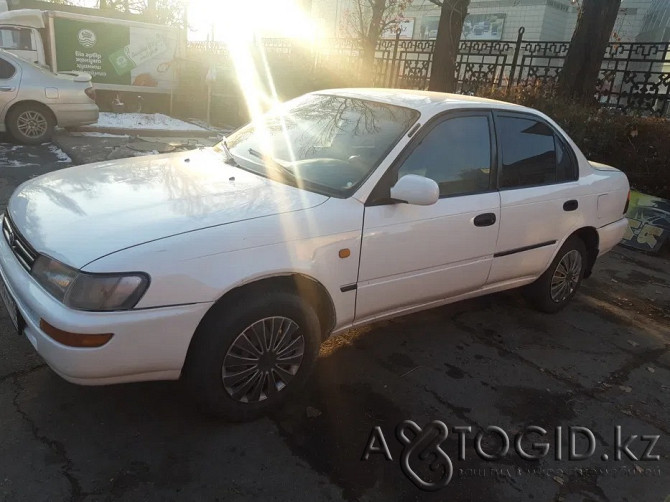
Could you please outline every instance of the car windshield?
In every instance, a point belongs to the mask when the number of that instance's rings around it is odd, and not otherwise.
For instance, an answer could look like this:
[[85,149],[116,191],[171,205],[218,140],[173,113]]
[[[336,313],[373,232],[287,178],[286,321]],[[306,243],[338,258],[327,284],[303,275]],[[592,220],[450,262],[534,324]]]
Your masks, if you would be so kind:
[[264,176],[308,190],[338,197],[345,197],[351,194],[369,175],[418,118],[419,114],[416,110],[377,102],[325,94],[310,94],[291,101],[235,132],[218,146],[217,150],[230,157],[230,163]]

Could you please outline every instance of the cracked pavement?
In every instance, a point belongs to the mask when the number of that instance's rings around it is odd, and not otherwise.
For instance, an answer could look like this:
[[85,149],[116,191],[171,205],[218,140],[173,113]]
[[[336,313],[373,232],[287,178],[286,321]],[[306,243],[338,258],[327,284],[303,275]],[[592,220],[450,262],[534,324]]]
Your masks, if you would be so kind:
[[[3,307],[0,312],[0,500],[239,500],[440,500],[666,501],[670,493],[670,260],[618,248],[599,261],[593,274],[569,307],[555,316],[531,311],[518,292],[512,291],[463,302],[368,326],[328,340],[323,346],[317,369],[306,390],[286,407],[268,418],[245,424],[227,424],[199,414],[180,382],[159,382],[84,388],[65,382],[44,365],[25,338],[17,336]],[[465,460],[459,460],[458,435],[452,430],[442,446],[454,466],[450,484],[438,492],[422,492],[401,471],[402,444],[396,437],[396,426],[409,418],[422,427],[434,420],[472,428],[465,441]],[[509,453],[499,460],[485,461],[475,454],[475,433],[491,425],[504,429],[512,441]],[[514,453],[513,436],[531,424],[551,432],[535,441],[550,443],[550,454],[538,461],[524,460]],[[661,460],[614,460],[615,426],[621,426],[624,436],[638,435],[629,448],[639,458],[646,447],[640,436],[660,436],[651,453]],[[568,426],[587,426],[598,442],[594,454],[587,460],[568,460]],[[3,206],[12,187],[35,172],[3,165],[0,159]],[[374,426],[379,426],[387,441],[392,462],[379,453],[360,460]],[[39,146],[27,153],[40,156],[40,171],[64,167]],[[486,433],[481,444],[486,452],[496,452],[502,446],[498,435]],[[563,459],[556,460],[555,429],[561,426]],[[583,453],[588,446],[580,435],[575,450]],[[419,471],[421,460],[414,455],[409,461]]]

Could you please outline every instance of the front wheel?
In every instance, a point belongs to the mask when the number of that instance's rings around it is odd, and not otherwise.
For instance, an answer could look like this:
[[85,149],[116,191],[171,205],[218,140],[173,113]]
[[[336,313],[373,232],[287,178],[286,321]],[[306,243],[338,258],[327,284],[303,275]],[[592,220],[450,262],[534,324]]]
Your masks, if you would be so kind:
[[194,337],[185,369],[185,376],[199,402],[209,412],[231,421],[242,421],[254,419],[276,408],[304,385],[318,355],[320,326],[314,310],[293,293],[269,292],[264,295],[240,298],[237,302],[217,306],[208,315]]
[[582,240],[576,236],[572,236],[563,245],[547,270],[532,284],[526,287],[525,294],[528,299],[538,310],[549,313],[557,312],[563,308],[575,294],[583,279],[586,268],[587,260],[586,248]]

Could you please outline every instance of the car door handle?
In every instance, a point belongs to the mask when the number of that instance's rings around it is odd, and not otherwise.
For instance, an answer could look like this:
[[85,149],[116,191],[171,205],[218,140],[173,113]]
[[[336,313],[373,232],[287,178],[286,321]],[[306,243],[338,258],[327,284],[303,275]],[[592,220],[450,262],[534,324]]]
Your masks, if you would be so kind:
[[478,215],[474,218],[473,222],[475,226],[480,227],[489,226],[495,224],[496,220],[496,215],[493,213],[486,213]]
[[577,209],[578,207],[578,201],[576,200],[569,200],[564,203],[563,206],[564,211],[573,211]]
[[0,92],[10,92],[15,90],[15,88],[11,87],[3,86],[1,87],[0,88]]

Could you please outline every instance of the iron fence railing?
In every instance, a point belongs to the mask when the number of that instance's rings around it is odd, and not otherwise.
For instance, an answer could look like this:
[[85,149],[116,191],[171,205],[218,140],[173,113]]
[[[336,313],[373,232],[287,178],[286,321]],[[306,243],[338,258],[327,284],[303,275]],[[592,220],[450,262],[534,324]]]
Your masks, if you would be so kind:
[[[562,68],[570,43],[562,41],[528,41],[523,39],[524,28],[520,28],[517,39],[513,41],[480,41],[464,40],[460,42],[456,68],[459,92],[474,92],[483,87],[500,87],[555,82]],[[654,43],[629,43],[613,42],[607,47],[594,95],[605,106],[627,113],[638,113],[662,116],[670,116],[670,42]],[[364,50],[358,40],[338,38],[307,45],[292,39],[263,39],[257,44],[262,47],[264,56],[275,68],[281,67],[287,72],[337,72],[345,69],[351,73],[361,70]],[[396,40],[382,40],[377,44],[372,72],[373,86],[424,89],[429,85],[434,45],[432,40]],[[221,43],[189,42],[189,58],[211,60],[214,55],[218,61],[230,59],[229,49]]]

